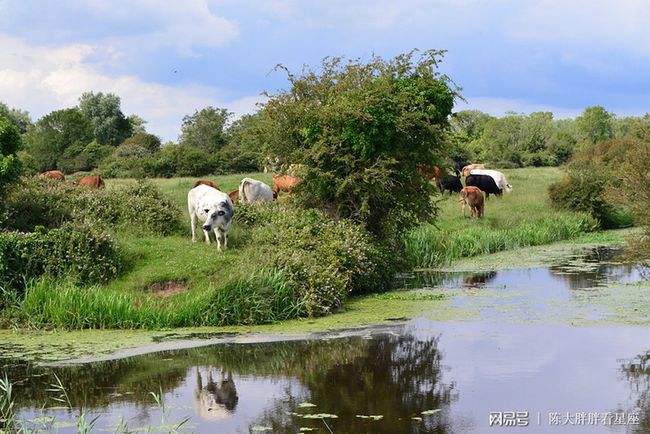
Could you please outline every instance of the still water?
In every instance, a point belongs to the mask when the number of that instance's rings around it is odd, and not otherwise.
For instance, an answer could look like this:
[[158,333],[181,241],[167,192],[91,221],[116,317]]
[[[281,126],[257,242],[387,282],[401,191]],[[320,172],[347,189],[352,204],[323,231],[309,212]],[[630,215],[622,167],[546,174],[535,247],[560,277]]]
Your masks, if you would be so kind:
[[[37,367],[14,361],[2,362],[15,384],[14,392],[19,417],[27,428],[74,433],[81,412],[85,421],[94,421],[94,431],[139,430],[224,433],[271,432],[367,433],[562,432],[650,432],[650,327],[606,325],[583,327],[544,322],[516,323],[496,311],[474,321],[438,322],[420,318],[392,326],[363,329],[339,338],[324,337],[295,341],[218,345],[143,355],[119,360],[52,368]],[[571,298],[574,291],[596,290],[613,282],[634,282],[647,278],[647,269],[610,263],[603,257],[579,264],[567,263],[549,268],[511,270],[474,275],[421,275],[409,279],[422,287],[470,287],[476,290],[508,290],[513,287],[541,288],[533,292]],[[521,426],[504,427],[507,422]]]

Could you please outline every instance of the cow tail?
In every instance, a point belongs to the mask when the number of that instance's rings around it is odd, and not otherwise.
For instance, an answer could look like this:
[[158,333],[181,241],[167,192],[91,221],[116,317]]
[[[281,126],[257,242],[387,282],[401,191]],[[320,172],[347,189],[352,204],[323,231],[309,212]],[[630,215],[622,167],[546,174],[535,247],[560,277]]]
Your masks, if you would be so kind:
[[239,186],[239,202],[242,203],[248,203],[245,193],[245,185],[249,183],[247,179],[243,179]]

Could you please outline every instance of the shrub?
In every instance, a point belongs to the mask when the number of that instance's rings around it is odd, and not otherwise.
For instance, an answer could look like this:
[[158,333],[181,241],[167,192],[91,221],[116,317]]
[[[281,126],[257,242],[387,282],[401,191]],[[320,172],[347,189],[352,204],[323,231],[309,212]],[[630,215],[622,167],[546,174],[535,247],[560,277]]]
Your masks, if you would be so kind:
[[17,127],[7,118],[0,116],[0,197],[7,186],[19,177],[21,168],[21,163],[16,154],[21,145],[20,133]]
[[67,147],[59,160],[58,166],[64,173],[71,173],[83,171],[90,171],[96,168],[102,160],[112,152],[113,147],[108,145],[102,145],[94,141],[87,144],[76,143]]
[[418,166],[432,164],[443,152],[445,134],[455,95],[448,80],[436,70],[442,52],[428,51],[415,61],[413,53],[401,55],[388,62],[376,57],[366,64],[356,61],[344,62],[337,58],[325,60],[318,71],[307,70],[300,75],[289,74],[290,89],[270,97],[261,114],[266,127],[264,134],[271,154],[279,156],[283,163],[303,165],[300,175],[302,180],[295,192],[296,201],[304,207],[320,209],[337,218],[348,218],[361,224],[379,239],[398,247],[399,233],[434,215],[434,207],[430,199],[434,187],[417,171]]
[[30,231],[39,226],[50,228],[60,227],[63,223],[75,221],[118,228],[127,228],[132,232],[140,233],[169,234],[179,230],[181,212],[171,200],[167,198],[152,184],[144,181],[131,185],[115,189],[95,190],[79,188],[70,183],[36,178],[24,178],[21,183],[14,186],[8,193],[4,208],[3,226],[13,230]]
[[553,204],[558,208],[563,209],[586,212],[593,216],[598,222],[600,227],[607,229],[624,227],[633,224],[630,216],[622,210],[617,209],[605,199],[604,195],[608,182],[604,174],[593,171],[577,171],[573,170],[568,173],[565,178],[549,187],[549,196]]
[[[559,208],[581,211],[589,213],[598,221],[601,227],[607,229],[624,227],[632,225],[633,221],[632,215],[622,207],[616,207],[612,198],[607,198],[607,191],[616,188],[620,181],[621,166],[631,151],[639,149],[644,145],[631,139],[615,139],[596,144],[585,148],[575,155],[568,166],[565,178],[549,187],[549,196],[553,204]],[[642,176],[641,172],[636,172],[633,176]]]
[[167,145],[149,159],[144,162],[144,169],[147,176],[161,177],[188,176],[202,176],[210,174],[222,173],[225,165],[215,153],[204,149],[185,145]]
[[119,146],[106,158],[102,161],[99,167],[99,172],[105,177],[114,177],[125,178],[129,177],[142,178],[146,176],[145,169],[148,161],[153,154],[152,151],[142,145],[125,141],[124,143]]
[[39,230],[31,233],[13,232],[0,232],[0,286],[19,289],[28,281],[44,275],[56,277],[64,276],[76,282],[86,284],[96,282],[105,282],[116,276],[122,267],[122,257],[111,237],[89,226],[67,223],[58,228],[47,230]]
[[284,282],[293,291],[294,301],[301,315],[320,315],[339,307],[347,295],[372,290],[380,290],[386,287],[392,275],[393,269],[384,250],[375,245],[370,235],[359,225],[347,220],[333,221],[321,212],[314,210],[301,210],[279,205],[263,207],[238,206],[236,222],[246,227],[250,234],[250,245],[265,249],[266,267],[280,271]]

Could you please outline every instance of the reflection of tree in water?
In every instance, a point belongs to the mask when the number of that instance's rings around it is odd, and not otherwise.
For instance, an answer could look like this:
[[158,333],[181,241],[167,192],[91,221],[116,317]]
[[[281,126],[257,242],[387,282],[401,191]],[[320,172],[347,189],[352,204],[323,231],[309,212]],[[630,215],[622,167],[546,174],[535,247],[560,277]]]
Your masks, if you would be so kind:
[[196,371],[197,381],[197,387],[195,393],[195,404],[198,414],[202,419],[211,420],[225,419],[231,417],[238,401],[238,397],[235,385],[230,371],[226,373],[222,370],[218,381],[213,380],[213,370],[208,368],[207,379],[207,383],[203,385],[203,376],[197,367]]
[[[187,401],[194,400],[198,416],[210,420],[224,419],[235,413],[240,399],[232,377],[250,375],[271,378],[295,377],[303,387],[297,390],[285,389],[283,398],[259,403],[259,425],[273,426],[275,432],[297,432],[300,426],[325,427],[320,420],[301,419],[286,412],[336,413],[338,419],[327,420],[336,432],[444,432],[449,423],[445,411],[452,399],[453,386],[441,382],[441,356],[438,350],[438,340],[434,337],[420,339],[407,335],[383,335],[369,339],[353,337],[339,339],[251,344],[230,344],[139,356],[124,360],[61,368],[43,369],[24,366],[10,374],[13,379],[24,379],[22,383],[16,385],[16,403],[18,408],[36,408],[51,402],[52,393],[47,391],[56,373],[64,384],[74,406],[83,406],[88,410],[104,408],[111,404],[131,406],[144,414],[153,403],[150,394],[161,389],[165,394],[179,389],[183,382],[197,382]],[[425,410],[440,408],[444,411],[417,421],[410,419]],[[383,415],[384,419],[377,422],[355,418],[359,415]],[[299,409],[298,404],[307,399],[316,404],[315,408]]]
[[[643,277],[643,268],[635,264],[633,258],[622,256],[620,251],[607,247],[602,246],[593,249],[582,255],[575,257],[570,261],[549,267],[550,272],[556,277],[558,277],[565,281],[571,290],[597,287],[600,284],[612,281],[619,281],[638,272],[639,276]],[[624,261],[621,263],[607,263],[612,260],[619,261]]]
[[419,288],[448,287],[471,287],[482,286],[494,279],[497,275],[497,271],[489,271],[476,273],[454,272],[441,272],[419,271],[420,272],[411,273],[402,278],[401,285],[407,288]]
[[646,433],[650,432],[650,351],[637,357],[630,362],[624,363],[620,368],[630,384],[631,392],[636,402],[636,408],[629,411],[638,411],[640,422],[638,426],[631,425],[630,427],[641,433]]
[[8,372],[15,385],[15,394],[17,405],[37,407],[54,404],[53,398],[58,395],[48,390],[56,381],[55,375],[59,378],[74,407],[95,408],[104,407],[117,402],[130,402],[151,405],[152,401],[150,393],[160,391],[167,392],[179,386],[187,375],[186,362],[178,363],[173,358],[161,363],[160,358],[165,357],[158,353],[127,359],[65,367],[47,368],[34,367],[27,364],[16,365]]
[[494,279],[497,275],[497,271],[486,271],[488,272],[474,273],[469,275],[464,278],[463,282],[465,286],[480,286],[484,285]]
[[[438,338],[432,337],[421,341],[411,335],[394,336],[386,335],[366,341],[359,338],[347,339],[350,346],[364,345],[364,352],[357,357],[345,359],[334,365],[313,366],[311,370],[294,372],[309,392],[309,401],[317,405],[310,412],[336,414],[338,418],[325,420],[335,432],[432,432],[446,432],[449,424],[444,409],[451,403],[453,396],[453,385],[443,384],[441,380],[441,356],[438,350]],[[274,432],[295,432],[302,426],[325,427],[320,420],[306,420],[296,416],[288,416],[287,412],[306,412],[296,406],[298,399],[288,395],[281,404],[268,409],[257,424],[272,427]],[[442,408],[443,411],[432,416],[424,416],[424,421],[412,420],[413,416],[421,416],[421,411]],[[357,418],[356,415],[382,415],[384,419],[377,421]]]

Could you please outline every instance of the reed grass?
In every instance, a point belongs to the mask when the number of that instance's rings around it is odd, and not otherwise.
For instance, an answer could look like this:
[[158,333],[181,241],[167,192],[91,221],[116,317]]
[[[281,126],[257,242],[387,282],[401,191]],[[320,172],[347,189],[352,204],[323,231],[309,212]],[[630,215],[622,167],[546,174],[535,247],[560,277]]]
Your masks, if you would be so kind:
[[541,245],[577,237],[596,228],[596,222],[587,214],[568,211],[559,211],[552,208],[549,201],[547,191],[549,185],[562,176],[559,168],[525,168],[521,169],[503,170],[509,181],[514,187],[514,191],[500,198],[491,196],[485,203],[485,216],[481,219],[463,217],[456,196],[443,196],[439,202],[440,214],[435,223],[423,225],[411,231],[405,238],[405,249],[409,263],[415,268],[428,268],[450,263],[459,258],[469,257],[522,247]]

